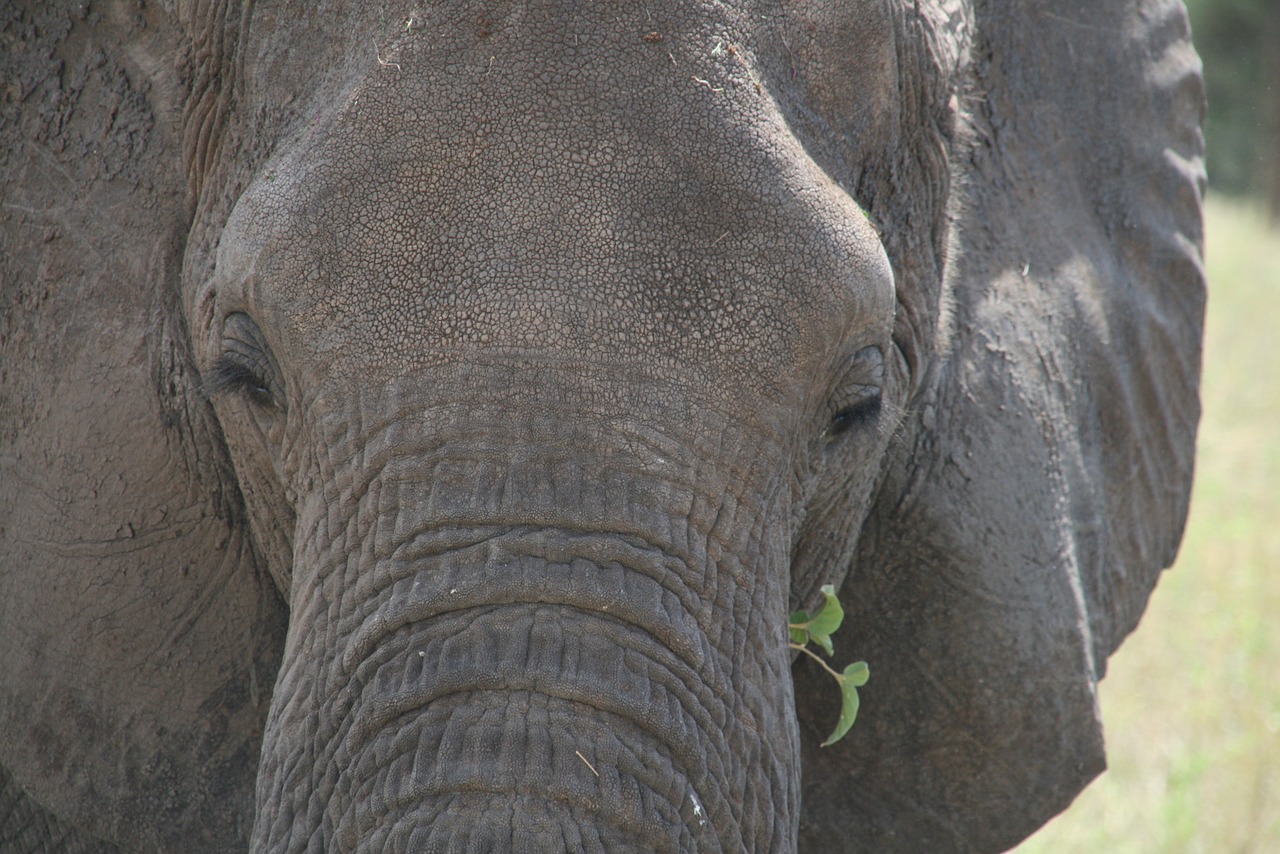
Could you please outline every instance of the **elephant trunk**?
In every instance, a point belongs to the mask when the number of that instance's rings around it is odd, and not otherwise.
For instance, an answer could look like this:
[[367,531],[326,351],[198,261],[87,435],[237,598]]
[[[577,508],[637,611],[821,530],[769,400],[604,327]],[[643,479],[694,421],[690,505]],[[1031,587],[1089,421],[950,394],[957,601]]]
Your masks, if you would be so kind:
[[[590,533],[571,528],[462,526],[408,538],[380,553],[377,536],[363,546],[368,562],[352,557],[346,584],[324,583],[298,604],[264,749],[255,850],[320,851],[667,851],[784,850],[793,839],[798,797],[797,752],[782,627],[754,615],[753,593],[728,582],[741,570],[724,571],[734,560],[674,549],[635,535]],[[778,635],[769,646],[750,636],[761,631]]]

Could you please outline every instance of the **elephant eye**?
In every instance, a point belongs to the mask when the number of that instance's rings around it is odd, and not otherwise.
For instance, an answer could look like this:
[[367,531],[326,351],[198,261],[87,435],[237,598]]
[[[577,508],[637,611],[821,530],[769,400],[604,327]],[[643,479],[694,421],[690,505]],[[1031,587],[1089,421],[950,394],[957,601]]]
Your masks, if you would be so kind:
[[882,386],[884,366],[882,351],[878,346],[865,347],[853,355],[847,364],[830,406],[831,418],[823,432],[823,437],[830,441],[848,433],[856,428],[874,425],[878,420],[883,408]]
[[224,324],[222,352],[204,378],[204,390],[210,398],[227,393],[239,393],[255,405],[262,408],[278,408],[278,398],[272,389],[277,386],[274,362],[261,331],[253,320],[243,313],[236,313],[228,316]]
[[275,400],[266,380],[255,366],[247,362],[240,354],[224,353],[214,364],[204,381],[204,386],[207,396],[212,397],[227,393],[241,393],[255,404],[262,407],[275,407]]
[[864,386],[859,389],[860,395],[857,400],[837,410],[825,432],[826,436],[833,439],[842,435],[859,426],[874,424],[882,410],[882,393],[878,387]]

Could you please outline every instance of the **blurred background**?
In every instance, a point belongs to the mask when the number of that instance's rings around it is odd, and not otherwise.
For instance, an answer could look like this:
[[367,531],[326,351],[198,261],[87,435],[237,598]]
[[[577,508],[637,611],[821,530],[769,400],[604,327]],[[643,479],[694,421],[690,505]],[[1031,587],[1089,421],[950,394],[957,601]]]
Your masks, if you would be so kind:
[[1204,62],[1210,107],[1206,127],[1210,192],[1206,215],[1209,292],[1197,474],[1188,529],[1177,564],[1164,576],[1138,629],[1112,659],[1100,689],[1110,768],[1062,815],[1017,849],[1018,854],[1112,854],[1270,854],[1280,851],[1280,347],[1271,348],[1280,338],[1280,0],[1192,0],[1188,2],[1196,44]]

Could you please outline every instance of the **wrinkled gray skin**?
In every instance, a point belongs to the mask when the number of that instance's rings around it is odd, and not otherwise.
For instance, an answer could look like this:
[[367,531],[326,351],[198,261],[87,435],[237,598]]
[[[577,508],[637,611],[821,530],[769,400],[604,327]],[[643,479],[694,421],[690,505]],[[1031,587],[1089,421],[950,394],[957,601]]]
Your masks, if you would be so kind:
[[[1107,657],[1134,626],[1181,533],[1192,467],[1202,313],[1200,76],[1181,4],[1164,0],[745,2],[202,2],[4,6],[0,330],[0,849],[7,851],[998,851],[1065,807],[1105,763],[1095,693]],[[874,673],[851,736],[820,751],[839,709],[834,684],[786,647],[787,610],[813,604],[822,583],[838,584],[851,617],[837,639],[837,664],[865,657]]]

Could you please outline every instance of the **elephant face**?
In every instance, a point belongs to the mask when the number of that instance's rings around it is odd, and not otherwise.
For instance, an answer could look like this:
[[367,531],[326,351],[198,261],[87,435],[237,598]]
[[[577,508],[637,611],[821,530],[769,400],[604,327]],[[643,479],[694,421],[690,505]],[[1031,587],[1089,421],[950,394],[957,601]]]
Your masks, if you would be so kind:
[[[41,851],[56,838],[142,850],[369,851],[812,851],[1005,849],[1065,805],[1103,765],[1094,691],[1108,655],[1132,627],[1181,534],[1194,440],[1201,312],[1199,74],[1178,3],[1087,3],[1090,38],[1037,3],[781,4],[468,3],[292,5],[285,2],[187,8],[54,26],[32,12],[25,69],[65,62],[119,102],[105,131],[77,93],[56,126],[35,106],[22,106],[6,135],[73,145],[85,127],[119,144],[118,160],[60,165],[85,216],[46,233],[5,223],[8,256],[17,260],[0,351],[33,367],[5,373],[0,531],[0,790],[33,830],[20,844]],[[832,749],[816,747],[836,716],[836,690],[787,646],[787,612],[812,605],[822,584],[837,585],[850,617],[836,659],[868,658],[876,672],[854,735]],[[34,164],[46,149],[15,140],[6,187],[12,210],[60,210]]]
[[[372,64],[300,142],[279,148],[222,229],[213,272],[193,299],[197,349],[229,447],[259,542],[283,532],[269,567],[291,600],[290,628],[259,781],[259,815],[323,813],[342,849],[527,834],[547,848],[578,833],[584,810],[605,847],[782,849],[795,835],[798,754],[785,624],[797,537],[811,508],[835,505],[856,522],[864,512],[904,391],[885,382],[895,301],[892,268],[867,217],[806,154],[780,115],[749,88],[732,98],[694,86],[661,52],[623,33],[580,53],[536,49],[506,66],[489,65],[474,33],[442,45],[412,33],[391,47],[398,69]],[[853,542],[844,540],[809,571],[808,584],[839,578]],[[513,25],[488,38],[487,48],[506,55],[546,34]],[[254,840],[268,851],[284,846],[293,826],[260,823]],[[300,786],[289,769],[338,763],[336,776]],[[564,83],[585,66],[608,85],[580,91]],[[343,797],[392,774],[369,799]],[[539,25],[557,30],[570,24],[551,15]]]

